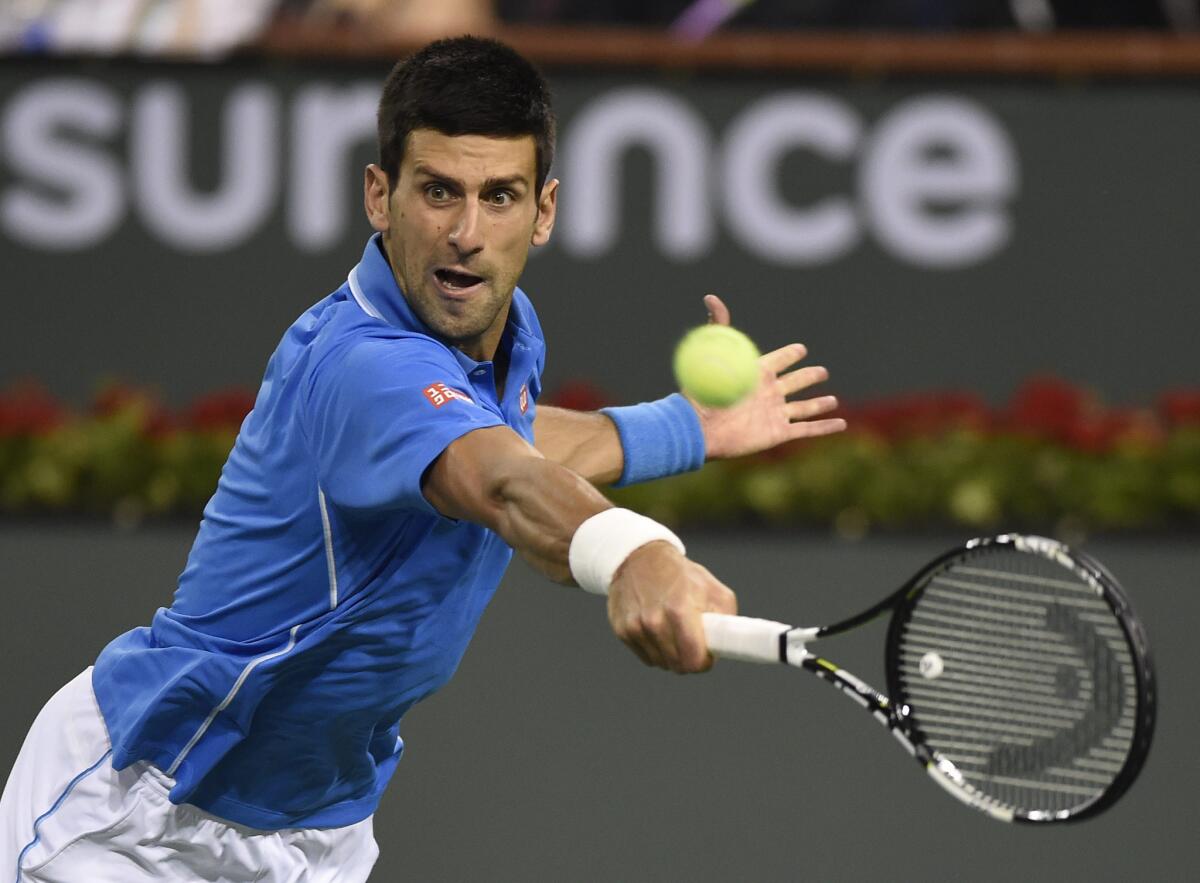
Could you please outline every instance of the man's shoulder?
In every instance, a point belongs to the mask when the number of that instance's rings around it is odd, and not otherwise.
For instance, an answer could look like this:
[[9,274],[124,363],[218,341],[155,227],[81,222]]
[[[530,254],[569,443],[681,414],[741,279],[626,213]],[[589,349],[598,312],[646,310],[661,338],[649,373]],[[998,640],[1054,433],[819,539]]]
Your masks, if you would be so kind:
[[353,356],[359,358],[416,358],[427,359],[448,358],[453,363],[453,356],[444,344],[425,334],[396,326],[367,314],[349,297],[344,286],[311,307],[294,322],[288,332],[295,344],[309,348],[320,357],[335,356],[339,362]]
[[342,305],[311,340],[310,369],[314,375],[336,375],[345,379],[374,380],[397,379],[432,365],[441,369],[451,380],[464,373],[462,367],[450,349],[443,343],[425,334],[397,327],[362,314],[354,315],[352,303],[349,309]]

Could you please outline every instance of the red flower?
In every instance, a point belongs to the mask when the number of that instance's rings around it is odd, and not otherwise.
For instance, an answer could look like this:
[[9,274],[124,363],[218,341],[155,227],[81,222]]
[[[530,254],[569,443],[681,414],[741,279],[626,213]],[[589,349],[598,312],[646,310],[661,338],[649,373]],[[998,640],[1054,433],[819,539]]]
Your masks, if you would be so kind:
[[142,432],[150,438],[161,438],[175,431],[179,426],[179,422],[152,392],[114,382],[105,385],[94,395],[91,410],[92,415],[100,419],[108,419],[128,411],[138,412]]
[[547,404],[558,407],[581,411],[593,411],[612,404],[612,398],[594,385],[585,381],[573,381],[560,386],[550,395],[544,399]]
[[1089,444],[1089,424],[1093,422],[1099,408],[1093,397],[1082,390],[1056,378],[1042,377],[1029,380],[1017,389],[1009,406],[1007,416],[1009,425],[1014,429],[1069,443],[1074,438],[1085,444]]
[[177,417],[158,404],[154,404],[146,414],[143,425],[143,432],[152,439],[160,439],[170,435],[179,430],[181,425]]
[[255,403],[255,394],[243,388],[231,388],[203,396],[195,400],[188,409],[185,420],[187,427],[197,430],[210,430],[239,429],[243,421],[253,408]]
[[39,383],[32,380],[22,380],[0,392],[0,436],[34,436],[47,434],[63,424],[67,418],[67,410]]
[[1088,453],[1105,453],[1112,450],[1118,443],[1129,442],[1144,445],[1155,445],[1162,441],[1163,436],[1162,429],[1152,413],[1144,410],[1120,409],[1107,412],[1079,422],[1069,427],[1063,440],[1072,447]]
[[1200,424],[1200,389],[1178,389],[1163,393],[1159,399],[1159,411],[1169,426],[1181,426],[1187,424]]
[[958,428],[987,429],[993,422],[991,412],[981,398],[975,394],[956,391],[940,391],[931,393],[913,394],[839,409],[834,416],[844,417],[852,428],[870,430],[890,440],[919,435],[936,435]]

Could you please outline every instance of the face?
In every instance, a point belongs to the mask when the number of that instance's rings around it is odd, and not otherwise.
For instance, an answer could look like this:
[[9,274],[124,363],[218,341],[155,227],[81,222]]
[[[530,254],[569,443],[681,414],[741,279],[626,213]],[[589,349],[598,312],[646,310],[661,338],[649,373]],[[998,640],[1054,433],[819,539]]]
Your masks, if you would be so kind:
[[555,216],[557,180],[546,181],[540,194],[536,193],[536,149],[533,137],[452,136],[421,128],[409,134],[394,188],[378,165],[368,166],[365,179],[365,207],[372,226],[379,232],[398,283],[415,314],[442,339],[477,360],[492,359],[504,328],[514,287],[525,265],[530,246],[548,242]]

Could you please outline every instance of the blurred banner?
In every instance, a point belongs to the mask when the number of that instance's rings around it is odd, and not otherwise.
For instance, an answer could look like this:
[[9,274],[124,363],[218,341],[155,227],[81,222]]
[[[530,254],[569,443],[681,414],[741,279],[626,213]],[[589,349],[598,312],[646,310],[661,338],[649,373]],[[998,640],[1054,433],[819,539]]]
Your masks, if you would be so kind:
[[[1163,389],[1200,380],[1191,343],[1195,313],[1196,195],[1200,190],[1200,96],[1192,84],[901,79],[869,80],[753,75],[592,73],[552,76],[561,123],[556,175],[563,181],[560,219],[553,243],[532,259],[522,283],[537,305],[549,338],[548,385],[589,377],[624,399],[641,399],[670,389],[669,349],[687,326],[704,321],[701,294],[725,296],[738,323],[765,348],[799,339],[833,372],[832,390],[851,400],[920,388],[966,387],[998,400],[1029,375],[1049,372],[1094,387],[1112,400],[1145,401]],[[241,60],[221,66],[10,60],[0,65],[0,260],[5,310],[0,327],[0,380],[36,376],[61,396],[85,397],[101,377],[121,376],[178,400],[227,384],[256,385],[275,342],[296,315],[342,283],[370,232],[361,211],[361,167],[373,159],[375,102],[387,64]]]

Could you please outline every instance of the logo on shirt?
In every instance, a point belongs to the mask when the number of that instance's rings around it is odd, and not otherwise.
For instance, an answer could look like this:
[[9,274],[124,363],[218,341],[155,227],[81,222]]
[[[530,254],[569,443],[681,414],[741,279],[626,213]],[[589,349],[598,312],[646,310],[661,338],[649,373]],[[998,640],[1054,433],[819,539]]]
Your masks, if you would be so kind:
[[472,399],[465,394],[449,387],[443,383],[436,383],[426,387],[423,391],[427,399],[432,403],[435,408],[439,408],[451,400],[458,399],[473,405]]
[[519,399],[519,406],[521,414],[523,415],[527,412],[528,406],[528,391],[527,386],[523,384],[520,390]]

